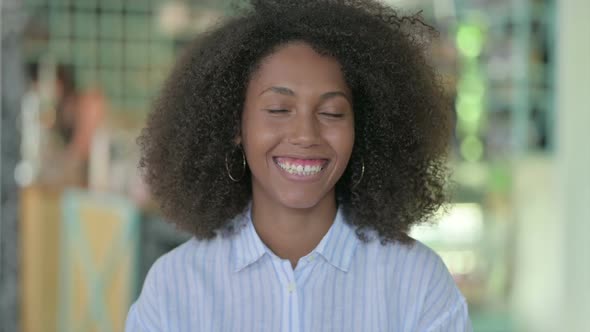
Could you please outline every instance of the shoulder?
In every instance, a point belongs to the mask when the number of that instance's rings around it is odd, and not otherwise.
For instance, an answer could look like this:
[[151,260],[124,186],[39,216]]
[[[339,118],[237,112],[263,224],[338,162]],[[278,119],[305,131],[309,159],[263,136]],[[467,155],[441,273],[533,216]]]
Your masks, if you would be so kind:
[[416,311],[417,317],[418,330],[433,331],[471,331],[466,301],[455,281],[444,262],[436,252],[419,241],[415,241],[412,245],[398,249],[405,255],[405,260],[400,259],[399,263],[402,267],[401,277],[407,284],[401,287],[416,287],[420,288],[416,292],[417,296],[415,304],[420,308]]
[[225,256],[229,254],[230,242],[226,239],[219,237],[209,240],[200,240],[193,237],[185,242],[157,259],[150,269],[146,278],[146,283],[151,274],[155,279],[157,275],[160,280],[173,278],[175,276],[184,274],[189,271],[206,267],[211,260],[220,259],[220,256]]
[[210,240],[199,240],[193,237],[182,244],[161,256],[152,264],[144,280],[141,293],[138,302],[145,300],[152,302],[160,302],[165,301],[167,297],[174,297],[180,287],[189,287],[189,280],[197,281],[204,275],[212,273],[211,266],[218,264],[223,264],[224,261],[229,261],[229,248],[230,242],[226,239],[215,238]]
[[79,93],[79,99],[86,102],[105,102],[106,100],[105,96],[101,90],[97,88],[93,87],[91,87]]
[[[396,307],[395,313],[404,325],[400,326],[401,330],[440,331],[468,331],[470,326],[466,302],[444,262],[436,252],[416,239],[413,243],[407,244],[396,242],[383,245],[378,240],[365,244],[365,256],[367,260],[375,259],[376,266],[384,266],[385,273],[384,277],[390,297],[393,301],[392,307]],[[462,327],[455,330],[454,326]]]
[[146,331],[156,331],[169,330],[164,326],[167,324],[170,313],[179,310],[179,299],[188,297],[188,292],[204,274],[211,273],[210,263],[213,259],[222,263],[228,252],[228,241],[218,237],[214,239],[203,241],[193,238],[158,258],[149,270],[143,284],[139,297],[132,307],[127,319],[127,331],[141,330]]
[[384,245],[379,244],[387,255],[388,259],[381,263],[388,264],[392,274],[391,279],[392,282],[397,282],[398,287],[403,288],[418,288],[422,290],[420,297],[427,298],[441,286],[445,287],[448,293],[446,295],[458,299],[462,297],[457,287],[453,278],[441,257],[433,250],[418,240],[414,240],[411,244],[404,244],[397,242]]
[[106,109],[107,105],[107,101],[104,94],[100,90],[96,89],[88,89],[80,93],[77,98],[77,104],[78,108],[84,110],[83,114],[90,113],[95,116],[102,116]]
[[359,242],[354,258],[355,269],[370,270],[379,275],[389,290],[391,294],[402,294],[408,287],[417,291],[412,293],[413,301],[421,302],[427,295],[431,288],[439,282],[449,285],[456,289],[453,279],[441,258],[436,252],[424,244],[416,240],[410,243],[390,242],[384,244],[377,240],[367,242]]
[[374,263],[385,266],[396,276],[411,275],[414,277],[418,275],[424,275],[422,282],[428,283],[430,277],[442,274],[449,273],[439,255],[433,250],[419,241],[415,240],[408,244],[397,242],[391,242],[384,244],[377,240],[374,240],[369,242],[360,244],[361,250],[365,259],[374,260]]

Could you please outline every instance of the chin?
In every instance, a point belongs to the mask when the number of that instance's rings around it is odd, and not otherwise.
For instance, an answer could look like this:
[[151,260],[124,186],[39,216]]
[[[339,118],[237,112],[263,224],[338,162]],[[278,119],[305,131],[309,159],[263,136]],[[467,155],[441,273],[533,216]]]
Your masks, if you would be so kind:
[[321,202],[323,197],[316,195],[310,195],[309,193],[305,193],[301,192],[297,193],[291,191],[286,193],[278,193],[277,198],[278,202],[282,205],[289,208],[294,209],[308,209],[312,208],[316,206]]

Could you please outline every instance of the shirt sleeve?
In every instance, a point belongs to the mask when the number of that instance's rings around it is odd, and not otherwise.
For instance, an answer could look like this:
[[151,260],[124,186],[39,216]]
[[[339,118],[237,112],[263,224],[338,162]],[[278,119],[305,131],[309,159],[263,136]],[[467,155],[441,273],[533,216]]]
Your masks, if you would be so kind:
[[444,315],[427,330],[429,332],[447,332],[451,331],[455,332],[472,332],[472,327],[469,319],[466,301],[462,300],[457,303]]
[[149,271],[145,279],[141,293],[138,299],[131,307],[128,314],[125,327],[125,332],[159,332],[163,330],[161,328],[160,313],[157,300],[160,298],[157,292],[157,275],[159,274],[158,269],[159,264],[156,262]]
[[468,307],[465,299],[458,289],[454,280],[440,257],[437,256],[432,274],[428,283],[428,288],[425,299],[422,313],[420,318],[419,331],[434,332],[472,332],[472,328],[468,313]]

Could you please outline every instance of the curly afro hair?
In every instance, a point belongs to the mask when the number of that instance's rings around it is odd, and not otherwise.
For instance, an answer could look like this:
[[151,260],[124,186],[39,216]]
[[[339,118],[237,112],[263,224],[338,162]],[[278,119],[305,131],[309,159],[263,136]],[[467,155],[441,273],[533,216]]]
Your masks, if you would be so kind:
[[356,227],[358,237],[366,241],[368,232],[378,235],[382,242],[412,243],[408,231],[412,225],[428,220],[447,200],[447,185],[449,177],[447,158],[452,130],[452,112],[439,80],[425,56],[426,42],[434,31],[416,15],[402,16],[396,10],[371,0],[252,0],[249,6],[240,8],[238,13],[197,38],[179,60],[164,86],[138,142],[142,151],[140,168],[154,196],[160,203],[163,214],[180,228],[201,239],[212,238],[236,216],[244,211],[251,199],[251,176],[247,168],[244,177],[237,183],[231,180],[226,169],[227,157],[233,174],[241,174],[241,157],[237,162],[235,139],[239,133],[241,117],[247,84],[263,58],[287,43],[297,41],[305,42],[320,54],[333,57],[340,63],[345,78],[352,92],[355,117],[355,141],[349,165],[336,186],[337,199],[350,224]]

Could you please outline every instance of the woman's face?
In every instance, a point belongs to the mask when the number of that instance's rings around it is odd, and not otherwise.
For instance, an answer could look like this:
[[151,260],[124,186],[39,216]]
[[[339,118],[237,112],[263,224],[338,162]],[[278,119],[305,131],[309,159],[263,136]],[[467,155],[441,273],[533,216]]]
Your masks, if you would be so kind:
[[338,62],[333,58],[319,55],[307,44],[298,42],[285,45],[263,60],[259,68],[253,75],[248,85],[242,119],[242,133],[238,140],[242,144],[252,176],[253,196],[255,200],[266,200],[289,208],[306,209],[335,198],[335,185],[345,170],[351,155],[354,141],[354,117],[350,91],[345,81]]

